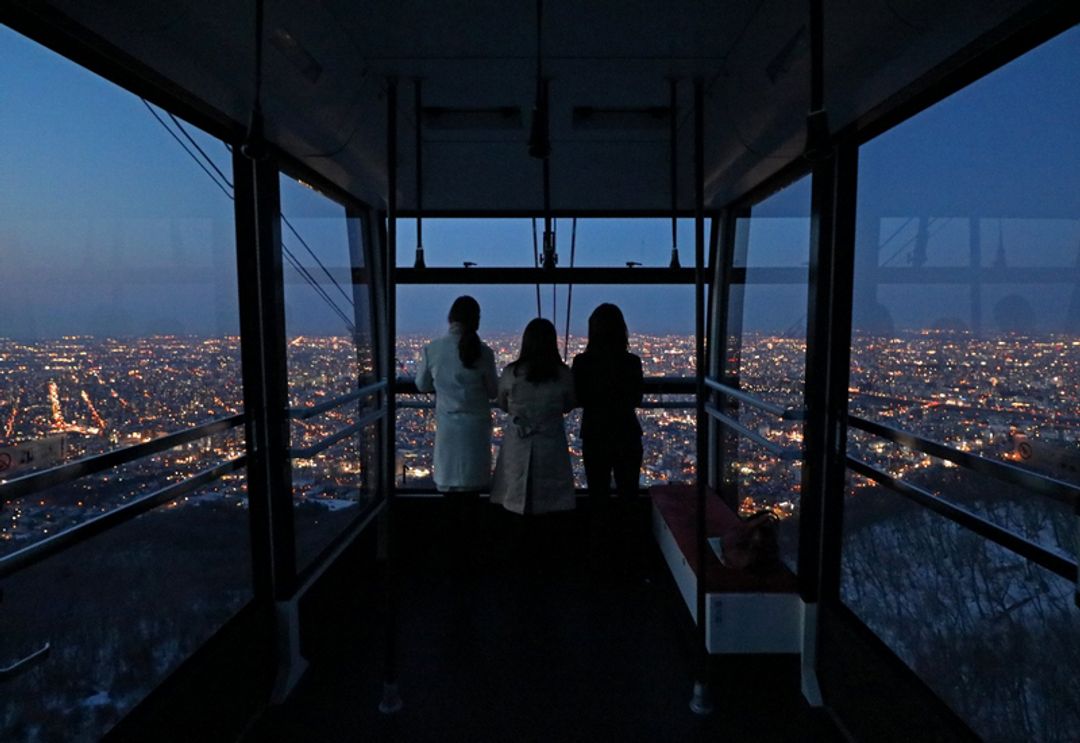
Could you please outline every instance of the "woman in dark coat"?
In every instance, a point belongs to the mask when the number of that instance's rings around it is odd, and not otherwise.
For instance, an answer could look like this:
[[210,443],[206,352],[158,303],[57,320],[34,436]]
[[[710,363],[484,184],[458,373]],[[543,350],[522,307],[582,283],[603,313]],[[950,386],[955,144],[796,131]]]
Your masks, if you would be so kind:
[[643,454],[642,431],[635,410],[642,403],[643,377],[641,359],[628,351],[628,331],[622,314],[617,305],[606,303],[598,306],[589,318],[588,343],[585,352],[574,357],[572,368],[578,405],[582,406],[581,435],[584,467],[593,509],[602,508],[610,498],[610,482],[613,474],[619,499],[632,499],[637,495]]

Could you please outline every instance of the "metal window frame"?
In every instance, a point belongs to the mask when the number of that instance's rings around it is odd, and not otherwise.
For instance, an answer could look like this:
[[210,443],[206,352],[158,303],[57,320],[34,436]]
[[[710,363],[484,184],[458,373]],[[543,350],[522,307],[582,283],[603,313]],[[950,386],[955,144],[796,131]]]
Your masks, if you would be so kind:
[[292,502],[291,462],[287,455],[289,443],[288,389],[280,215],[279,171],[273,159],[249,160],[233,147],[233,171],[236,218],[236,241],[245,409],[248,413],[246,436],[249,467],[249,509],[251,524],[252,564],[256,603],[263,605],[290,597],[297,577]]
[[1080,486],[1007,463],[998,461],[960,450],[910,432],[854,415],[848,415],[848,427],[869,433],[909,449],[951,462],[967,470],[979,473],[1007,483],[1019,486],[1039,495],[1072,506],[1080,502]]
[[95,474],[233,429],[244,423],[246,418],[245,413],[216,419],[193,428],[184,429],[143,443],[87,457],[38,472],[28,474],[0,484],[0,500],[22,497],[53,487]]
[[325,402],[310,406],[294,407],[289,409],[289,416],[294,419],[306,420],[342,406],[355,400],[367,399],[384,391],[388,385],[385,378],[373,383]]
[[40,541],[0,558],[0,581],[7,578],[46,559],[132,520],[136,517],[196,490],[246,466],[247,455],[241,455],[201,471],[179,482],[166,486]]
[[850,455],[846,457],[846,465],[852,471],[906,498],[962,527],[1000,546],[1016,555],[1074,583],[1077,579],[1077,562],[1047,549],[962,507],[945,500],[922,488],[895,477],[875,466]]

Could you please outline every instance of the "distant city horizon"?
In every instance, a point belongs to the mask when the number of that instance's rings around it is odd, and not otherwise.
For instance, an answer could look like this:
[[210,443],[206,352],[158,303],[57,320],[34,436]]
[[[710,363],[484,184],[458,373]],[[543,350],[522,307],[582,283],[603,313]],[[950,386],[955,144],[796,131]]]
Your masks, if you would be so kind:
[[[1014,338],[1080,340],[1080,333],[1056,332],[985,331],[977,332],[967,328],[941,327],[926,327],[895,330],[889,333],[852,328],[853,335],[883,338],[901,338],[912,335],[951,334],[972,336],[981,339]],[[240,334],[172,333],[164,332],[134,335],[77,333],[42,337],[23,337],[15,335],[0,335],[0,343],[10,342],[23,344],[46,343],[68,340],[103,340],[132,341],[159,338],[213,340],[240,340]],[[635,331],[631,329],[629,335],[631,341],[636,337],[695,336],[693,331],[675,331],[649,332]],[[292,340],[299,338],[340,339],[349,337],[342,333],[303,332],[286,334],[286,338]],[[446,323],[439,330],[398,332],[397,338],[412,338],[420,336],[433,339],[445,334],[448,329]],[[745,330],[742,335],[794,338],[801,337],[790,333],[764,330]],[[482,327],[479,333],[481,338],[520,335],[524,327],[521,331],[513,330],[485,331]],[[556,323],[560,344],[563,337],[563,327]],[[571,338],[584,338],[588,333],[576,334],[571,331]]]

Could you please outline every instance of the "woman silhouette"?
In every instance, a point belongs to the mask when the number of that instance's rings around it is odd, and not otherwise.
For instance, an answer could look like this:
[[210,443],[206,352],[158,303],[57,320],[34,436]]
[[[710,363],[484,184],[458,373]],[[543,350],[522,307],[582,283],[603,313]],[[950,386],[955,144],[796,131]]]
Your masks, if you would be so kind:
[[456,515],[459,544],[471,544],[479,491],[488,488],[491,476],[491,437],[492,427],[490,401],[497,392],[497,380],[493,351],[478,336],[480,306],[471,296],[461,296],[454,301],[448,314],[449,330],[447,335],[432,342],[424,348],[417,368],[416,385],[419,392],[436,392],[435,406],[436,428],[433,474],[437,489],[457,501]]
[[598,306],[589,318],[587,348],[573,359],[573,370],[577,399],[582,408],[581,436],[583,460],[592,510],[602,508],[610,498],[610,483],[613,474],[619,498],[628,500],[637,496],[643,455],[642,430],[636,415],[636,408],[641,404],[643,392],[643,376],[641,359],[628,351],[628,332],[623,315],[617,305],[606,303]]
[[575,494],[564,424],[564,414],[575,407],[573,380],[570,370],[562,361],[558,352],[556,329],[550,321],[538,317],[525,326],[519,358],[507,366],[499,380],[497,398],[499,407],[510,415],[510,421],[506,426],[495,470],[491,500],[513,513],[530,514],[572,510],[575,506]]

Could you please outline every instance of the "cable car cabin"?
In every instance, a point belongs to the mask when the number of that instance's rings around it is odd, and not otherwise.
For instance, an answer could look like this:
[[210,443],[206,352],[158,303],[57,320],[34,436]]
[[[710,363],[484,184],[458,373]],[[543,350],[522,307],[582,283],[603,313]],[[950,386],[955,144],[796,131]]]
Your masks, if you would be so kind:
[[[674,740],[696,736],[781,740],[1072,740],[1080,737],[1077,557],[1080,424],[1080,140],[1080,7],[1036,0],[930,2],[521,3],[99,3],[11,0],[0,9],[1,151],[6,176],[0,218],[0,737],[6,740],[96,739]],[[567,365],[589,345],[589,316],[604,302],[620,307],[640,370],[641,467],[611,499],[585,472],[580,408],[565,415],[567,512],[530,514],[549,492],[526,488],[524,514],[437,486],[453,458],[434,460],[438,399],[416,382],[427,344],[447,333],[449,307],[463,294],[480,302],[479,338],[491,349],[497,374],[520,356],[525,325],[545,317]],[[731,557],[756,517],[765,558],[754,569]],[[524,424],[492,409],[491,461]],[[628,417],[593,441],[637,434]]]

